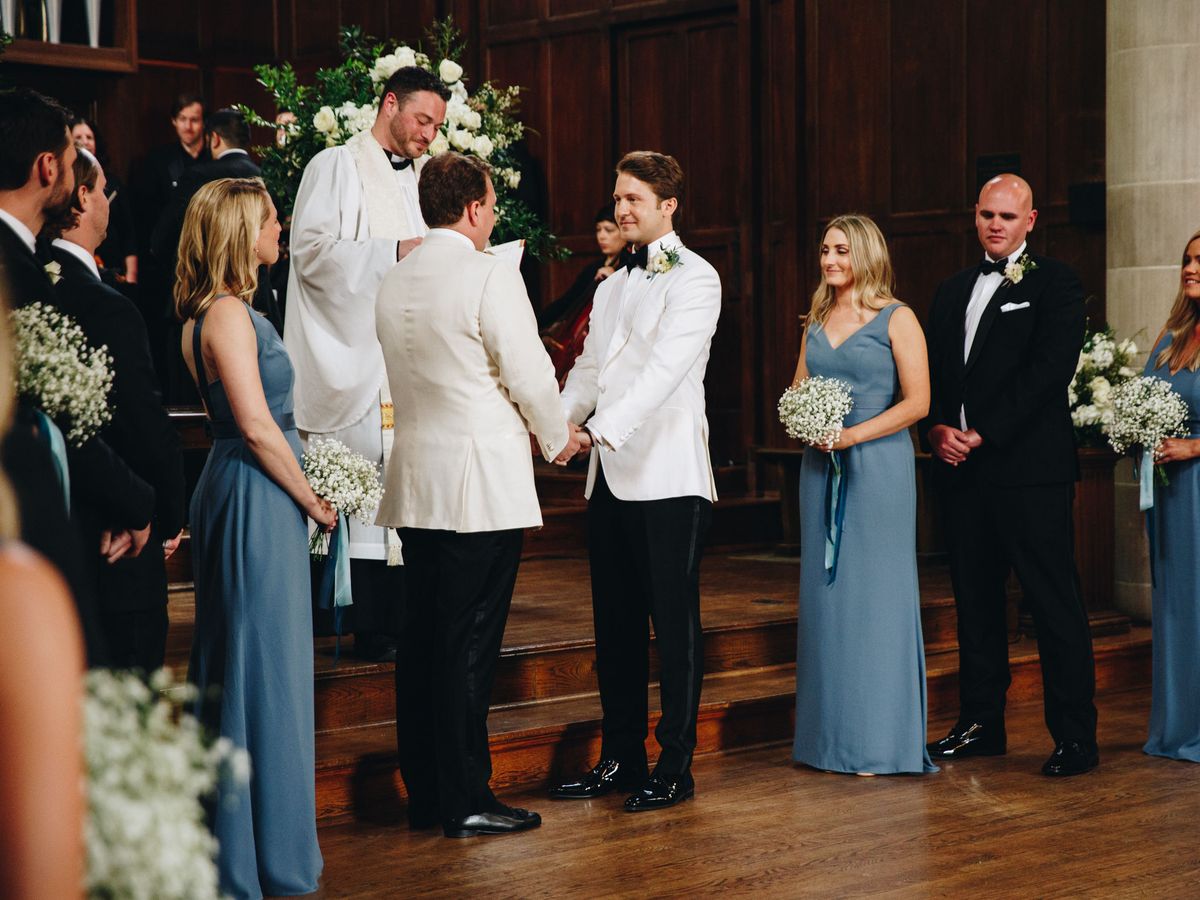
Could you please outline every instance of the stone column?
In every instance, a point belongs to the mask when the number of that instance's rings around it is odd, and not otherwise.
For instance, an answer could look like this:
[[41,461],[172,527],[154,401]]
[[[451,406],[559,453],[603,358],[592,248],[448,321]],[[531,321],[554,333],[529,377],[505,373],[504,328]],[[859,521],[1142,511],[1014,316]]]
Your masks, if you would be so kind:
[[[1200,227],[1200,118],[1195,109],[1194,72],[1200,56],[1200,4],[1192,0],[1108,0],[1106,70],[1107,316],[1120,338],[1142,331],[1137,340],[1143,362],[1168,313],[1178,287],[1180,257],[1188,238]],[[1142,516],[1137,510],[1137,488],[1129,461],[1119,464],[1116,477],[1116,604],[1123,611],[1142,620],[1150,617],[1150,582]]]

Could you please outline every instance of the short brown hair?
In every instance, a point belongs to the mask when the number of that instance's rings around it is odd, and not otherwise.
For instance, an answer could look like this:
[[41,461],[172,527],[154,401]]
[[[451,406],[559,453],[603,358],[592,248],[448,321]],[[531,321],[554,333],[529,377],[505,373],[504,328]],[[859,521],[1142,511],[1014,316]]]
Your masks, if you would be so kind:
[[677,160],[672,156],[651,151],[633,151],[625,155],[616,166],[616,174],[627,174],[650,186],[659,201],[675,198],[679,207],[683,205],[684,173]]
[[78,223],[78,218],[83,209],[80,197],[83,188],[91,192],[95,191],[101,168],[100,164],[93,154],[80,145],[76,145],[77,154],[72,167],[75,184],[70,205],[56,217],[48,220],[43,224],[42,235],[47,239],[52,240],[60,238],[67,231],[74,229]]
[[480,158],[447,151],[429,160],[421,171],[418,185],[421,212],[427,226],[436,227],[452,225],[461,219],[467,206],[474,201],[483,202],[487,195],[488,181],[491,170],[489,165]]

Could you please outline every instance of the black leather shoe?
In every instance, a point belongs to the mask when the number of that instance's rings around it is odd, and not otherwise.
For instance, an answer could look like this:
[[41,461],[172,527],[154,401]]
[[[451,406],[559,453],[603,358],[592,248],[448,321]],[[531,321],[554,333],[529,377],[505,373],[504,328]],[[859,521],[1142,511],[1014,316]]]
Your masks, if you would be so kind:
[[563,783],[551,788],[549,794],[552,799],[589,799],[607,794],[615,790],[633,790],[646,779],[645,768],[639,773],[631,774],[628,767],[612,759],[606,759],[600,761],[595,767],[576,781]]
[[1096,768],[1099,763],[1098,749],[1093,746],[1089,747],[1077,741],[1064,741],[1058,743],[1055,750],[1043,766],[1041,770],[1044,775],[1057,777],[1079,775]]
[[977,723],[958,723],[945,738],[927,745],[927,751],[932,759],[952,760],[972,756],[989,756],[1004,755],[1006,751],[1006,734],[1002,727],[984,725]]
[[523,809],[499,805],[493,810],[474,814],[445,822],[443,826],[445,837],[462,838],[488,834],[507,834],[532,829],[540,826],[542,820],[538,813]]
[[648,811],[670,807],[689,798],[694,795],[694,781],[689,771],[678,775],[653,774],[639,790],[626,799],[624,807],[627,812]]

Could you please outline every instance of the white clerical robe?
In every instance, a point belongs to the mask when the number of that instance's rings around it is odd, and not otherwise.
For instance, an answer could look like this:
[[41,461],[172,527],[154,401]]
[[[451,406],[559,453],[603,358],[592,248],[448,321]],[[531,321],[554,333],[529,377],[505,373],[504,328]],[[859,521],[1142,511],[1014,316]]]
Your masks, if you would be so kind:
[[[417,174],[425,158],[402,170],[392,171],[380,148],[384,178],[392,178],[399,191],[399,208],[386,210],[399,234],[372,236],[368,204],[373,196],[380,203],[380,190],[371,188],[371,179],[380,173],[363,174],[350,147],[341,145],[318,153],[305,169],[294,206],[290,243],[291,261],[284,340],[295,370],[294,402],[296,419],[302,438],[335,438],[368,458],[384,462],[380,393],[386,375],[382,352],[376,335],[374,307],[382,279],[396,263],[397,241],[423,236],[427,231],[419,210]],[[351,558],[387,559],[385,530],[350,518],[349,547]],[[392,185],[387,185],[389,195],[396,197]]]

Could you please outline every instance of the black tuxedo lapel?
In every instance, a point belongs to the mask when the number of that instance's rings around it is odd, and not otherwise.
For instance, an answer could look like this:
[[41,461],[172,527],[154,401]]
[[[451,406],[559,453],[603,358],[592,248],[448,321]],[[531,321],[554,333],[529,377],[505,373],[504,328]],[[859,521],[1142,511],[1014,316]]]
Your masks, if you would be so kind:
[[59,247],[51,246],[50,254],[52,259],[60,264],[62,278],[68,282],[99,282],[100,280],[85,263],[72,253]]
[[1006,302],[1010,291],[1015,287],[1012,282],[1005,278],[990,299],[982,315],[964,367],[964,376],[968,374],[979,356],[981,349],[985,342],[988,333],[999,313],[1000,306]]
[[961,284],[957,285],[954,292],[954,307],[948,320],[952,333],[946,337],[950,347],[951,372],[956,379],[961,379],[964,371],[963,344],[965,337],[966,312],[975,282],[975,269],[965,271],[961,276]]
[[11,293],[8,299],[11,307],[18,308],[40,301],[52,302],[52,284],[42,265],[24,242],[7,223],[0,221],[0,278],[6,279]]

